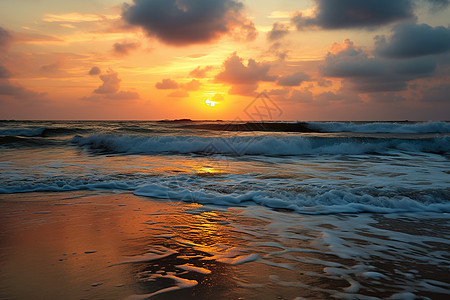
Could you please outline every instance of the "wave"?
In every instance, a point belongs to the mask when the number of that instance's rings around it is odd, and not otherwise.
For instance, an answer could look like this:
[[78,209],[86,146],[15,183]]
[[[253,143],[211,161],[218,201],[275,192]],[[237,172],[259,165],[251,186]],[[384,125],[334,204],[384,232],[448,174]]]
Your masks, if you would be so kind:
[[314,131],[323,132],[330,132],[334,133],[339,132],[371,133],[405,133],[414,134],[437,133],[450,133],[450,123],[446,122],[436,122],[414,123],[381,123],[376,122],[372,123],[368,123],[324,122],[309,122],[306,126]]
[[[450,195],[450,190],[429,191],[429,195],[423,196],[423,200],[413,199],[414,192],[410,191],[409,196],[396,193],[396,196],[371,195],[367,188],[349,189],[335,189],[326,187],[309,193],[305,192],[296,194],[279,191],[272,193],[264,191],[251,191],[244,194],[223,194],[202,189],[194,191],[180,187],[175,189],[156,184],[149,184],[139,187],[134,191],[134,195],[179,201],[226,206],[250,205],[254,204],[274,209],[291,211],[304,214],[324,214],[357,213],[367,212],[374,213],[417,212],[429,212],[446,213],[450,212],[450,203],[447,199]],[[375,192],[378,188],[372,188]]]
[[234,155],[290,156],[307,155],[340,155],[377,154],[388,154],[399,151],[410,152],[420,152],[446,154],[450,154],[450,136],[422,139],[397,139],[375,138],[341,137],[329,137],[325,138],[319,137],[287,136],[283,137],[261,136],[211,137],[187,136],[170,136],[142,137],[126,135],[95,135],[87,137],[75,136],[72,140],[73,144],[103,153],[134,154],[211,154]]
[[34,128],[30,129],[4,129],[0,130],[0,136],[18,136],[31,137],[35,137],[42,136],[42,135],[46,128]]
[[161,177],[138,177],[125,179],[119,176],[96,176],[89,178],[63,178],[40,180],[33,182],[26,181],[21,184],[15,182],[10,185],[0,187],[0,194],[5,194],[31,192],[58,192],[83,190],[100,191],[132,191],[135,195],[179,202],[179,201],[197,203],[205,205],[215,205],[232,207],[254,205],[305,214],[374,213],[421,212],[450,213],[450,189],[440,186],[426,188],[418,187],[401,188],[389,185],[384,187],[376,185],[354,187],[350,188],[336,185],[304,185],[299,188],[297,182],[293,182],[288,186],[266,183],[264,189],[237,181],[226,187],[212,184],[210,180],[195,180],[191,177],[178,176],[173,178]]
[[91,130],[79,128],[50,127],[41,127],[39,128],[20,128],[4,129],[0,129],[0,136],[10,136],[33,137],[48,137],[66,135],[80,134],[81,133],[89,132]]
[[10,136],[0,136],[0,147],[4,147],[8,148],[10,147],[14,148],[22,146],[27,147],[38,147],[48,145],[52,145],[56,142],[47,140],[41,138],[33,137]]

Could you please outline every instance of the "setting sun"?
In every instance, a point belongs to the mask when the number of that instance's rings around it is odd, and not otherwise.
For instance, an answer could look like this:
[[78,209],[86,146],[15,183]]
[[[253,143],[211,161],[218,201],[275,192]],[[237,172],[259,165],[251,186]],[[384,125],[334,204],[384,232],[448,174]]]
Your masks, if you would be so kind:
[[208,99],[206,101],[205,99],[205,103],[207,106],[214,107],[215,107],[216,103],[217,102]]

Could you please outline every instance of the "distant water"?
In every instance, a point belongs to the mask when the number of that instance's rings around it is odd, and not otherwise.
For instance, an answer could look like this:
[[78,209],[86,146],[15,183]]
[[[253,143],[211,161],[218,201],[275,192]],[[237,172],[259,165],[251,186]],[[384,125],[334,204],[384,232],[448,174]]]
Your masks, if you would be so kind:
[[131,191],[137,195],[163,199],[229,206],[255,205],[305,214],[421,212],[450,213],[450,122],[352,122],[265,123],[262,130],[253,130],[257,125],[244,124],[220,122],[97,122],[5,121],[0,123],[0,193],[7,194],[46,191],[102,190],[111,191]]

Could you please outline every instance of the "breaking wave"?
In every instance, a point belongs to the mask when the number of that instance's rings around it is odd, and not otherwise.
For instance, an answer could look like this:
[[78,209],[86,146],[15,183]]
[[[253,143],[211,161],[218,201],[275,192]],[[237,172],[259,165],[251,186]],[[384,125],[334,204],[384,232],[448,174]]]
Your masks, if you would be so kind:
[[276,137],[268,136],[205,137],[193,136],[168,136],[142,137],[126,135],[95,135],[87,137],[76,136],[71,140],[76,145],[103,153],[134,154],[198,154],[247,155],[278,156],[321,155],[390,154],[397,151],[419,153],[419,152],[446,154],[450,153],[450,136],[421,139],[397,139],[354,137],[336,137],[332,138],[293,136]]

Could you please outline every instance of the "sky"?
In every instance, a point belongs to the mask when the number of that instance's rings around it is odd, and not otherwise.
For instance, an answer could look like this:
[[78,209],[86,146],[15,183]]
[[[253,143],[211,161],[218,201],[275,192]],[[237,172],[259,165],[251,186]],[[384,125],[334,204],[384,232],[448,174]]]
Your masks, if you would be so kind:
[[269,105],[272,109],[265,119],[299,121],[412,120],[431,121],[450,120],[450,0],[124,0],[84,0],[70,1],[48,0],[0,0],[0,119],[57,120],[153,120],[187,118],[198,120],[253,120],[250,110]]

